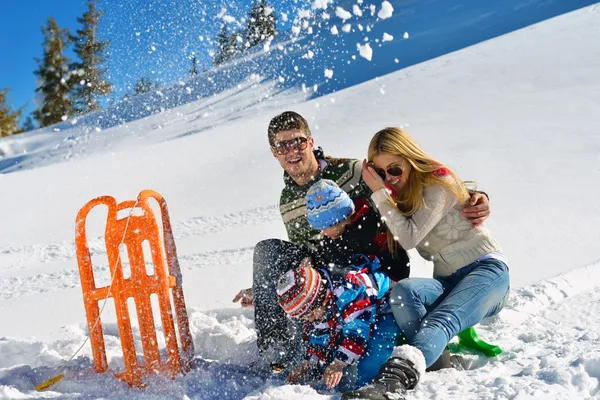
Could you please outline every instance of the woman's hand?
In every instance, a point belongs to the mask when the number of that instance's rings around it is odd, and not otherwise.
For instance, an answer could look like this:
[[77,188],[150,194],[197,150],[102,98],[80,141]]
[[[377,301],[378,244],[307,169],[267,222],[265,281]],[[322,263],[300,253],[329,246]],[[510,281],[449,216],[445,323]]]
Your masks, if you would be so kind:
[[291,370],[289,374],[288,373],[287,381],[292,384],[296,384],[300,382],[305,376],[309,370],[309,362],[305,361],[302,364],[295,368]]
[[374,193],[380,189],[385,188],[385,183],[379,175],[375,171],[367,162],[366,160],[363,160],[362,171],[362,176],[363,180],[371,190]]
[[244,308],[250,308],[254,307],[254,302],[253,291],[253,288],[243,289],[234,297],[233,301],[234,303],[240,301],[241,306]]
[[463,215],[475,228],[483,224],[485,220],[489,217],[491,212],[488,197],[484,194],[477,192],[470,192],[470,198],[467,203],[463,209]]
[[334,360],[326,369],[323,375],[325,386],[330,389],[336,387],[340,382],[343,376],[343,368],[346,366],[342,362],[338,360]]

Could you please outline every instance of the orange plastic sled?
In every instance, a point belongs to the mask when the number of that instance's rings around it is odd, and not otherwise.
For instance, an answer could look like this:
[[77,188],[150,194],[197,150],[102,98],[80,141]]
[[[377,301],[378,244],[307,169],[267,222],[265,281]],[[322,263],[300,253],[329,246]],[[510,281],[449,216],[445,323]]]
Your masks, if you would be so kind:
[[[133,387],[144,387],[144,377],[153,372],[174,379],[177,374],[189,372],[194,351],[182,288],[182,277],[165,199],[159,194],[151,190],[143,190],[136,201],[126,201],[118,204],[113,197],[104,196],[93,199],[80,209],[76,221],[76,243],[77,257],[95,367],[98,373],[106,372],[108,367],[101,321],[99,303],[109,296],[114,299],[118,327],[126,371],[116,375]],[[96,287],[93,268],[86,234],[86,220],[89,212],[98,205],[108,206],[105,240],[112,286]],[[129,298],[133,298],[138,318],[143,352],[143,361],[138,363],[127,302]],[[150,297],[153,293],[157,296],[166,346],[166,353],[161,360]],[[164,248],[155,214],[147,201],[154,198],[160,206],[164,241]],[[120,245],[126,248],[130,266],[131,276],[125,279],[123,271],[120,253]],[[142,245],[145,240],[149,244],[154,272],[148,275]],[[118,211],[130,210],[129,217],[118,219]],[[176,317],[177,327],[176,331],[173,313]],[[136,213],[130,212],[134,207]]]

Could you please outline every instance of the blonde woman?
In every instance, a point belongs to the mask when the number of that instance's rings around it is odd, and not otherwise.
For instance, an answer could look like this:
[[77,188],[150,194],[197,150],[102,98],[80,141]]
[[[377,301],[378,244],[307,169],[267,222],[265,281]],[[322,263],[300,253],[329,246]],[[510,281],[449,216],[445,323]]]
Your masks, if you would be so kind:
[[371,197],[388,229],[388,241],[390,248],[417,249],[420,255],[434,264],[433,279],[409,278],[398,282],[390,296],[394,317],[408,340],[408,345],[397,347],[392,356],[381,368],[379,374],[372,383],[357,391],[343,394],[342,399],[387,399],[393,392],[393,399],[402,398],[405,391],[414,388],[427,367],[437,360],[452,337],[461,331],[478,323],[483,319],[498,314],[503,307],[509,292],[509,269],[499,244],[485,226],[473,227],[461,214],[469,194],[463,182],[449,169],[423,151],[401,128],[386,128],[376,133],[370,143],[368,153],[369,162],[365,161],[363,167],[363,179],[373,192]]

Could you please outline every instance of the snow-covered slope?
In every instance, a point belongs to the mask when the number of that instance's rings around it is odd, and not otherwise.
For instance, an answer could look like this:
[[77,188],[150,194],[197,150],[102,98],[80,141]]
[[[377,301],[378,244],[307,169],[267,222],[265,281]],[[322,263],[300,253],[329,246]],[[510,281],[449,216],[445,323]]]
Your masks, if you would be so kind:
[[[371,135],[385,125],[404,125],[424,148],[456,170],[462,178],[476,180],[491,196],[493,214],[488,225],[503,244],[510,262],[514,294],[508,311],[482,328],[484,337],[500,343],[507,352],[498,360],[488,361],[473,355],[474,371],[428,374],[415,397],[471,398],[591,398],[598,394],[598,322],[594,315],[599,303],[597,281],[600,229],[599,187],[600,121],[596,116],[600,95],[600,46],[600,7],[592,6],[332,94],[301,103],[305,93],[293,90],[247,109],[244,104],[272,87],[268,81],[235,89],[105,131],[106,136],[90,134],[83,147],[76,146],[82,136],[73,135],[73,154],[89,153],[55,164],[56,153],[40,152],[53,160],[46,166],[0,176],[3,193],[0,214],[0,397],[165,398],[227,398],[306,398],[323,396],[306,387],[282,386],[252,373],[246,367],[255,359],[252,314],[230,307],[235,290],[250,285],[252,248],[259,239],[285,236],[277,208],[282,172],[267,147],[266,126],[271,116],[290,107],[309,117],[317,142],[330,154],[363,158]],[[173,383],[155,382],[144,392],[130,390],[110,375],[98,376],[91,372],[90,349],[86,346],[69,366],[70,375],[50,392],[34,393],[31,385],[52,374],[83,343],[86,328],[73,244],[75,214],[91,198],[108,193],[120,201],[133,198],[144,188],[152,188],[167,197],[183,271],[184,286],[198,356],[204,360],[192,374]],[[95,213],[88,228],[99,269],[107,268],[101,241],[103,214]],[[108,351],[112,367],[122,364],[116,329],[108,322]],[[33,133],[12,141],[10,146],[48,145],[49,141]],[[414,260],[413,271],[422,277],[432,272],[426,264]],[[545,282],[538,281],[572,270],[565,277]],[[213,125],[199,125],[206,112]],[[115,313],[108,306],[104,316],[110,321]],[[228,96],[237,90],[247,95]]]

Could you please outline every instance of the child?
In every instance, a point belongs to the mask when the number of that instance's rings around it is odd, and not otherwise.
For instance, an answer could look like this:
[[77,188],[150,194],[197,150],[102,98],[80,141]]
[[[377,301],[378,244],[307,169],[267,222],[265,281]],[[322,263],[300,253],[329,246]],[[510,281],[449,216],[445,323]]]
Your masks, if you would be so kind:
[[357,363],[356,387],[361,387],[375,377],[379,368],[391,354],[400,331],[390,311],[389,303],[390,281],[386,274],[381,272],[379,263],[375,257],[360,256],[355,258],[355,264],[351,270],[344,275],[336,276],[327,270],[313,268],[308,259],[304,259],[301,266],[282,275],[277,284],[278,302],[289,317],[304,320],[307,324],[308,330],[305,360],[288,374],[288,380],[294,384],[302,381],[315,371],[323,376],[325,385],[330,389],[339,385],[347,366]]
[[409,257],[403,249],[398,249],[394,258],[388,248],[386,230],[378,214],[364,198],[353,203],[347,193],[331,180],[321,179],[312,185],[307,192],[306,199],[307,218],[310,225],[315,229],[321,230],[323,238],[318,244],[320,248],[317,253],[325,256],[313,257],[313,263],[320,268],[326,268],[333,266],[345,268],[351,265],[353,257],[358,254],[376,255],[383,269],[393,281],[398,281],[408,277],[410,272]]

